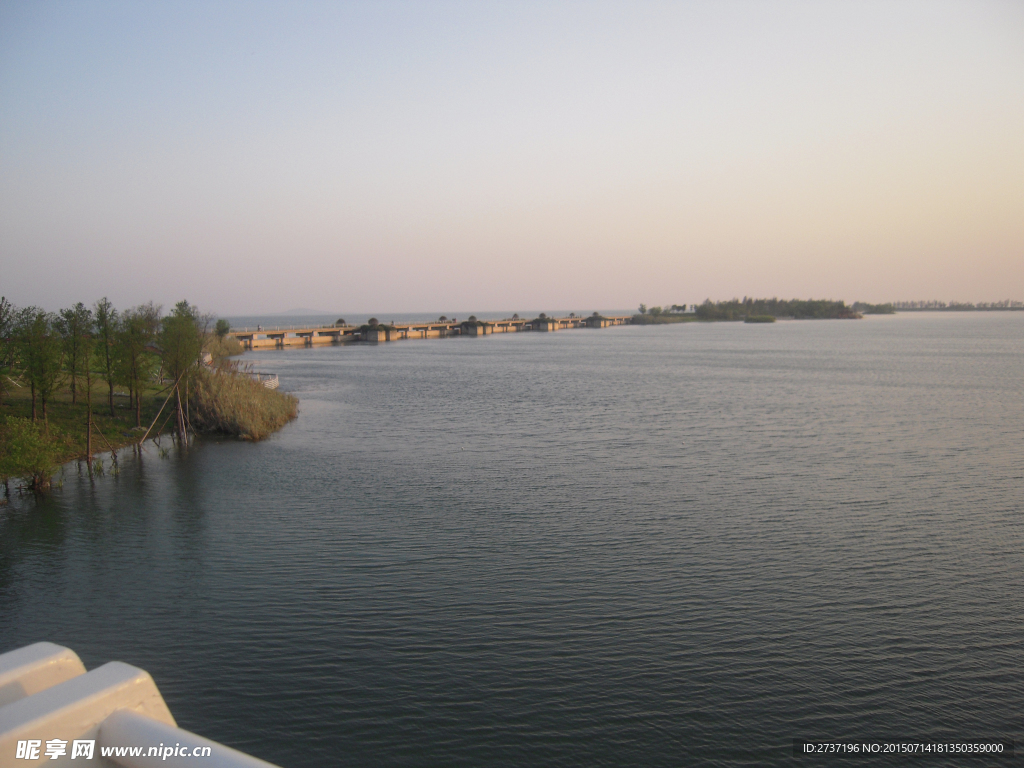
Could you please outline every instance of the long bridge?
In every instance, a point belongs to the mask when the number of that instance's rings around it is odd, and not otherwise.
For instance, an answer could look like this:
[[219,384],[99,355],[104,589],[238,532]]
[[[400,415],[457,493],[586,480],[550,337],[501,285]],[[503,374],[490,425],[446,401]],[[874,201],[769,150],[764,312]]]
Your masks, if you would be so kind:
[[525,320],[519,318],[484,321],[448,321],[368,326],[275,327],[232,329],[227,335],[238,339],[245,349],[278,348],[359,342],[384,342],[408,339],[441,338],[459,336],[479,336],[502,333],[535,331],[546,332],[578,328],[600,328],[629,324],[631,318],[627,316],[604,317],[596,314],[589,316],[547,317]]

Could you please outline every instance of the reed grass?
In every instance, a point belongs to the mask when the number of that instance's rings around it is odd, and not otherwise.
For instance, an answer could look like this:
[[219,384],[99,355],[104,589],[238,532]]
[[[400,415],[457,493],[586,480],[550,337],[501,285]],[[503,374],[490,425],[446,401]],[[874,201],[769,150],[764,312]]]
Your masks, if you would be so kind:
[[219,368],[201,370],[197,378],[193,395],[191,422],[194,428],[200,431],[234,435],[243,439],[257,441],[265,438],[298,416],[298,399],[292,395],[269,389],[236,366],[229,365]]
[[215,363],[218,363],[228,357],[240,355],[244,352],[243,346],[235,337],[229,336],[220,337],[212,335],[205,341],[204,350],[210,353]]

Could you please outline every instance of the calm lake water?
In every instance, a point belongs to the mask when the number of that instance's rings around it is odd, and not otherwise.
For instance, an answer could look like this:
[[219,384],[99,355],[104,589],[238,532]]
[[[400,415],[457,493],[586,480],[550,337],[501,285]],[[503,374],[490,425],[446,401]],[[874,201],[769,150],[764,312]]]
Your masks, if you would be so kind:
[[117,658],[150,671],[181,725],[289,768],[332,765],[601,766],[872,764],[870,760],[792,758],[793,738],[904,740],[994,737],[1021,740],[1024,692],[1024,313],[903,315],[838,321],[636,327],[260,352],[251,355],[301,398],[300,419],[261,445],[208,439],[184,455],[150,448],[141,463],[123,455],[120,474],[89,482],[68,465],[62,487],[46,499],[16,498],[0,512],[0,650],[46,639],[76,649],[89,668]]

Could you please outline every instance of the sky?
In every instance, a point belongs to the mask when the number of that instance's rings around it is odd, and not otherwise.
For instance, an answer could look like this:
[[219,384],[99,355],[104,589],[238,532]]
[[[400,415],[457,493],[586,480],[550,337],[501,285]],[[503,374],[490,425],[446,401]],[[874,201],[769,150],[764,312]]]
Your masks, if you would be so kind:
[[284,312],[295,307],[349,313],[628,307],[691,303],[750,295],[871,301],[1024,299],[1024,2],[951,2],[554,2],[45,2],[0,0],[0,292],[17,305],[55,309],[108,296],[117,307],[188,300],[206,311],[226,315]]

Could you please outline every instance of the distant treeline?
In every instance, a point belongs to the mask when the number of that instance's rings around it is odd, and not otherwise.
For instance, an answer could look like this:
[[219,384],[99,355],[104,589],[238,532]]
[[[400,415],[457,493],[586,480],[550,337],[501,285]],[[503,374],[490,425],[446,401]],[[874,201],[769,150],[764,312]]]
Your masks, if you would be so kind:
[[895,309],[906,311],[982,311],[1005,310],[1024,310],[1024,301],[1006,299],[998,302],[982,302],[976,303],[950,301],[952,302],[936,301],[898,301],[894,303]]
[[878,315],[879,314],[894,314],[896,310],[893,304],[889,303],[881,304],[872,304],[864,302],[855,302],[852,306],[855,311],[864,314]]
[[740,320],[756,316],[807,318],[855,318],[861,315],[893,314],[898,311],[977,311],[1024,310],[1024,301],[1006,299],[998,302],[981,302],[905,301],[877,304],[858,301],[847,307],[842,301],[822,300],[800,300],[760,299],[745,297],[728,301],[711,302],[709,298],[702,304],[686,305],[674,305],[664,308],[657,306],[649,308],[645,304],[640,305],[639,314],[633,316],[633,324],[650,324],[682,322],[688,319],[707,320]]
[[701,320],[739,320],[753,316],[790,317],[802,319],[854,319],[860,316],[857,312],[842,301],[822,300],[784,300],[776,298],[766,299],[745,298],[727,301],[711,302],[709,299],[694,308],[695,316]]

